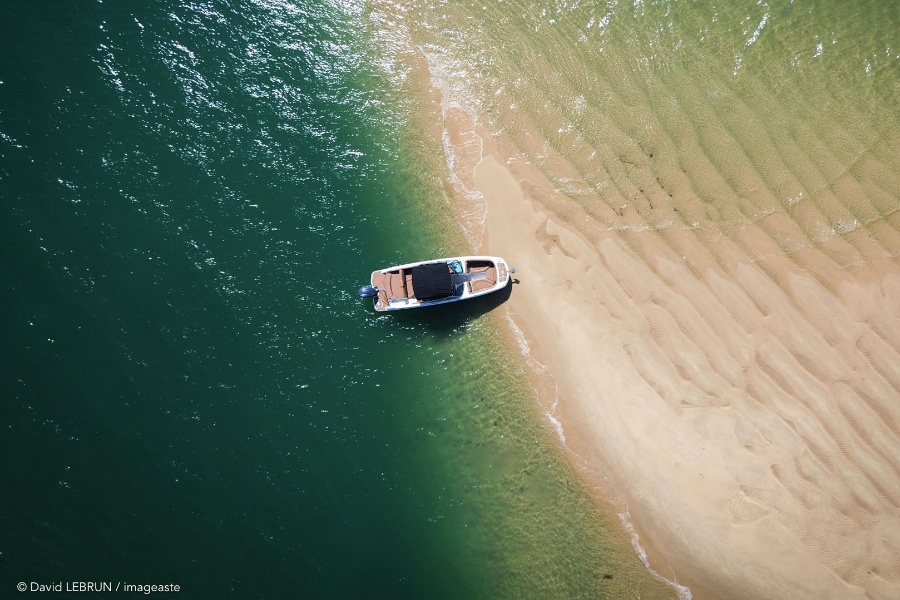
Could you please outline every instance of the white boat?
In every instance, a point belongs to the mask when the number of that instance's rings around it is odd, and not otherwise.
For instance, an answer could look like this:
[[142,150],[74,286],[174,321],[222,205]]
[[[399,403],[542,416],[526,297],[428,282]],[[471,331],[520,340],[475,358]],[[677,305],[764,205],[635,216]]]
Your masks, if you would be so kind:
[[507,286],[515,269],[510,269],[503,258],[491,256],[462,256],[424,261],[391,267],[373,272],[371,276],[371,285],[360,288],[358,292],[361,297],[372,297],[376,311],[380,312],[423,307],[461,301],[489,294]]

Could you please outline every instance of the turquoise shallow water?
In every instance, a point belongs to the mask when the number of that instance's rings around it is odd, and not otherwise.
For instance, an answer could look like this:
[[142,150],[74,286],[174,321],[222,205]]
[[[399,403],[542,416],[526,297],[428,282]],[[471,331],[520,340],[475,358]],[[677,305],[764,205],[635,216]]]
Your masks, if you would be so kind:
[[[486,2],[396,0],[372,3],[397,34],[389,39],[397,63],[427,62],[429,82],[441,90],[449,161],[457,167],[459,195],[477,204],[470,172],[480,149],[471,124],[480,124],[499,163],[509,170],[534,212],[509,210],[535,219],[519,232],[535,251],[540,243],[548,254],[539,301],[527,308],[533,314],[559,293],[561,323],[598,313],[596,357],[591,366],[558,354],[551,370],[574,374],[573,390],[622,375],[622,388],[648,397],[646,413],[626,396],[600,389],[563,397],[564,414],[591,414],[599,406],[620,404],[630,430],[585,419],[587,446],[598,440],[610,462],[634,466],[626,475],[639,522],[663,531],[659,548],[680,578],[708,597],[805,597],[803,578],[830,587],[812,569],[823,565],[836,575],[835,585],[855,586],[869,596],[895,597],[898,569],[894,541],[872,542],[897,527],[881,527],[881,515],[895,515],[895,501],[882,492],[897,483],[889,468],[854,462],[835,470],[832,461],[854,456],[849,440],[869,440],[900,389],[879,365],[867,376],[856,368],[892,355],[898,339],[884,334],[899,312],[889,289],[900,249],[900,121],[900,3],[812,1],[707,2],[633,1]],[[706,444],[715,443],[723,452],[695,463],[708,488],[675,475],[665,484],[662,474]],[[812,557],[811,568],[791,569],[760,539],[783,534],[792,558]],[[887,481],[853,489],[879,509],[856,511],[845,495],[866,472],[879,472]],[[572,245],[541,230],[543,220],[582,234]],[[864,321],[887,346],[877,353],[863,346]],[[836,390],[885,381],[877,403],[864,393]],[[783,436],[765,434],[751,442],[745,432],[767,432],[772,415],[776,425],[789,424]],[[849,368],[840,375],[822,375],[830,357]],[[870,424],[847,415],[857,408],[874,419]],[[642,446],[664,447],[664,438],[672,442],[654,458]],[[524,265],[522,291],[535,265]],[[779,570],[785,580],[784,591],[775,591]],[[735,508],[750,498],[753,513]],[[878,546],[879,550],[852,552],[848,548]],[[655,430],[652,425],[657,408],[664,411]],[[870,567],[873,560],[890,562],[891,567]],[[578,376],[594,367],[596,379]],[[505,210],[499,199],[488,210]],[[479,236],[478,217],[469,229]]]
[[0,24],[0,300],[3,343],[0,347],[0,593],[5,596],[17,582],[98,581],[180,585],[188,597],[649,597],[672,595],[640,563],[615,521],[605,520],[564,461],[521,377],[521,365],[505,353],[494,321],[484,316],[497,302],[417,316],[380,318],[353,293],[374,267],[463,249],[436,175],[418,167],[404,130],[407,113],[370,66],[376,59],[362,34],[363,11],[313,3],[157,3],[149,8],[94,2],[42,8],[27,5],[3,8]]

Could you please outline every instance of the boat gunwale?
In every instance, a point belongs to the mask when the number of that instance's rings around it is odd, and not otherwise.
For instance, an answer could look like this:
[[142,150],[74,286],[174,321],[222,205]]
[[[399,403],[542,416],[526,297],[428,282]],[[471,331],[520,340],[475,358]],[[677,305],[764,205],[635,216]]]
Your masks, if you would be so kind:
[[[397,304],[391,305],[390,300],[380,309],[378,303],[378,293],[373,298],[373,304],[376,312],[386,312],[426,307],[463,301],[482,296],[498,291],[506,287],[511,281],[511,271],[506,260],[500,256],[480,255],[464,255],[459,256],[425,260],[393,266],[373,271],[370,277],[371,285],[381,291],[383,290],[374,283],[376,275],[386,275],[395,271],[400,271],[422,265],[444,263],[448,265],[454,261],[459,261],[466,265],[470,262],[484,261],[492,263],[493,267],[498,273],[496,283],[491,287],[486,289],[473,292],[464,287],[463,293],[458,296],[454,295],[435,300],[422,301],[417,299],[413,296],[414,303]],[[506,281],[501,281],[500,274],[503,270],[500,265],[505,265]]]

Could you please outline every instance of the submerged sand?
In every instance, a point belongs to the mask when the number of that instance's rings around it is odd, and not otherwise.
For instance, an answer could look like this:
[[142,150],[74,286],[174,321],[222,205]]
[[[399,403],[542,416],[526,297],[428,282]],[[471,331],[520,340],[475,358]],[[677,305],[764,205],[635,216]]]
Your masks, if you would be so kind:
[[[745,225],[731,237],[684,229],[598,232],[591,238],[549,209],[537,191],[544,187],[534,169],[512,167],[481,131],[486,151],[474,169],[474,185],[486,203],[483,251],[502,255],[519,268],[519,282],[509,303],[510,315],[556,383],[554,416],[562,422],[569,448],[582,460],[602,471],[627,506],[656,571],[689,586],[696,597],[798,598],[900,598],[900,353],[900,269],[889,254],[850,270],[814,248],[801,264],[785,256],[769,232],[792,229],[790,220],[775,212],[767,218],[775,223]],[[753,243],[757,256],[749,256],[743,244]]]
[[[693,266],[654,239],[640,240],[643,260],[613,234],[592,244],[549,214],[537,199],[525,195],[513,174],[489,154],[476,168],[477,187],[488,202],[486,251],[501,252],[520,269],[521,284],[510,301],[513,320],[524,331],[559,385],[557,414],[575,453],[600,467],[627,505],[644,543],[658,556],[651,566],[703,595],[766,598],[896,598],[900,593],[900,527],[898,477],[900,473],[900,413],[897,409],[900,275],[895,268],[871,283],[846,276],[837,295],[803,271],[782,264],[779,274],[788,289],[779,288],[754,262],[735,254],[726,271],[715,265]],[[681,239],[684,256],[704,253],[700,242]]]
[[891,48],[899,16],[872,3],[869,13],[835,2],[803,13],[791,3],[674,7],[649,3],[594,5],[547,13],[524,2],[484,5],[483,13],[459,4],[429,3],[380,16],[405,45],[407,65],[419,60],[440,93],[443,138],[459,220],[475,251],[504,256],[519,274],[505,313],[536,368],[532,374],[543,407],[560,425],[573,462],[604,499],[621,501],[656,574],[689,587],[694,598],[900,598],[900,116],[895,109],[900,85]]
[[[648,223],[647,210],[604,221],[591,217],[581,204],[567,199],[540,169],[522,155],[504,154],[489,134],[459,109],[449,108],[445,117],[449,152],[458,139],[466,150],[453,155],[462,223],[482,252],[502,255],[519,270],[519,282],[509,302],[509,316],[542,369],[535,379],[551,375],[555,385],[543,385],[542,403],[562,425],[568,447],[588,481],[600,474],[626,506],[656,573],[687,586],[696,598],[900,598],[900,272],[897,262],[897,210],[845,231],[827,230],[821,209],[839,211],[847,201],[865,202],[863,177],[837,173],[850,198],[818,192],[827,199],[788,211],[774,204],[757,219],[699,227],[676,216]],[[900,138],[884,138],[871,148],[868,168],[879,173],[882,194],[900,192],[900,177],[880,168],[878,157],[900,156]],[[658,190],[641,190],[640,200],[677,214],[679,204],[657,177]],[[653,169],[648,155],[644,172],[630,177],[652,181]],[[569,168],[563,157],[555,157],[555,172]],[[475,198],[483,202],[483,211],[471,209]]]

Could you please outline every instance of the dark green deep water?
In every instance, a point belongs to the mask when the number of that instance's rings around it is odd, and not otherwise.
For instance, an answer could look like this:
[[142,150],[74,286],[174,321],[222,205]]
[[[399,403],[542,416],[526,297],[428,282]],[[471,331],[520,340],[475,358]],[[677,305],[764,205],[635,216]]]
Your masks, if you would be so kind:
[[379,317],[354,294],[375,267],[463,249],[435,177],[419,170],[404,135],[405,109],[370,66],[376,51],[366,45],[363,11],[311,2],[77,2],[7,3],[0,10],[0,564],[0,597],[10,597],[17,582],[101,581],[181,585],[181,597],[660,597],[672,593],[645,571],[615,522],[603,519],[556,447],[513,358],[507,357],[488,312],[496,303],[426,314]]

